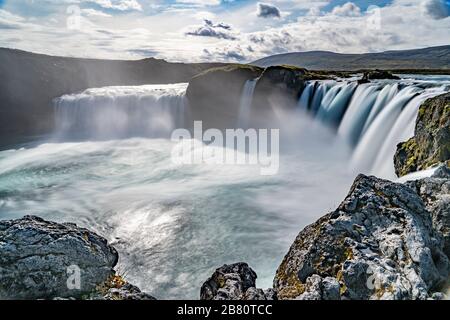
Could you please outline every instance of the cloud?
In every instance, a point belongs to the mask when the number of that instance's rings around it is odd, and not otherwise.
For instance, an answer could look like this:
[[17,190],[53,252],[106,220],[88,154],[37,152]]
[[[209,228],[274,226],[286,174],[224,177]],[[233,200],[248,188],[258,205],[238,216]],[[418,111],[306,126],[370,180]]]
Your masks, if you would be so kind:
[[89,8],[85,8],[87,9],[82,9],[81,12],[83,14],[90,17],[112,17],[112,15],[105,13],[104,12]]
[[0,29],[8,30],[19,30],[23,28],[25,19],[17,15],[12,14],[8,11],[0,9]]
[[[132,59],[151,56],[171,61],[190,62],[219,61],[248,62],[274,54],[301,51],[322,50],[346,53],[357,53],[407,49],[448,44],[448,31],[450,27],[450,18],[444,19],[443,8],[428,0],[392,0],[389,4],[376,9],[364,11],[354,4],[340,1],[341,5],[334,8],[329,0],[258,0],[276,5],[283,19],[260,19],[255,13],[256,1],[242,2],[237,5],[213,6],[214,1],[181,0],[183,2],[156,0],[137,0],[129,2],[121,0],[45,0],[32,2],[28,0],[8,0],[0,12],[0,46],[56,55],[116,59]],[[80,29],[73,30],[67,27],[68,17],[66,10],[68,4],[78,4],[81,10]],[[141,10],[119,10],[127,8],[139,8],[133,2],[143,5]],[[162,5],[155,10],[154,4]],[[363,1],[351,0],[357,4]],[[107,19],[103,14],[112,15]]]
[[361,16],[361,10],[358,6],[351,2],[348,2],[343,5],[334,7],[331,13],[334,15],[339,16],[350,17],[354,17]]
[[447,18],[450,14],[450,11],[448,5],[447,5],[445,0],[424,0],[426,1],[422,1],[422,9],[425,14],[433,18],[434,19],[443,19]]
[[138,48],[136,49],[131,49],[127,51],[131,53],[131,54],[139,56],[152,57],[158,54],[158,50],[152,49],[154,48],[148,49]]
[[81,0],[82,2],[89,3],[94,3],[99,6],[103,8],[108,9],[123,11],[130,11],[134,10],[138,11],[142,11],[142,7],[140,3],[136,0]]
[[237,39],[236,35],[234,34],[230,25],[223,23],[214,24],[211,20],[205,19],[204,21],[204,25],[195,28],[189,31],[184,32],[186,35],[206,37],[211,37],[220,39],[233,40]]
[[278,7],[277,7],[273,5],[262,3],[257,3],[257,11],[256,13],[258,17],[265,18],[279,18],[281,17],[281,13]]
[[244,53],[244,50],[241,49],[240,46],[238,46],[234,48],[224,47],[218,47],[214,49],[210,50],[206,49],[203,50],[203,57],[205,60],[212,61],[226,61],[243,62],[247,60],[247,58]]
[[187,4],[191,5],[200,6],[215,6],[220,5],[221,1],[219,0],[176,0],[177,3]]

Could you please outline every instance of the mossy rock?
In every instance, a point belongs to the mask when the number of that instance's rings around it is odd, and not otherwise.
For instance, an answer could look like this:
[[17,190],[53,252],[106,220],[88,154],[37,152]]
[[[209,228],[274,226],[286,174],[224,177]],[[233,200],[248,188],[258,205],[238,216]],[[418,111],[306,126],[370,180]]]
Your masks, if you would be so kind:
[[412,172],[423,170],[442,162],[446,162],[450,160],[450,92],[427,100],[420,107],[416,123],[415,136],[406,142],[400,143],[397,147],[397,151],[394,157],[394,162],[397,176],[403,176]]

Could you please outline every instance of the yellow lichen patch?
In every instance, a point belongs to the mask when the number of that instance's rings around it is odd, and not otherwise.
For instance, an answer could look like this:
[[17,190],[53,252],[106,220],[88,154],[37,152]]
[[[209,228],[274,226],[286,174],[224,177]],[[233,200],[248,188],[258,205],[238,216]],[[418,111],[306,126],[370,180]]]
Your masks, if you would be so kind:
[[354,257],[353,249],[351,247],[347,247],[345,250],[346,261],[347,260],[352,260]]
[[347,288],[344,281],[343,276],[343,271],[341,270],[340,269],[337,273],[336,278],[340,284],[340,294],[341,296],[345,294],[347,290]]
[[386,292],[394,293],[394,288],[392,284],[390,286],[386,288],[384,287],[380,287],[375,289],[375,295],[378,300],[382,299],[382,298]]
[[127,282],[124,280],[122,276],[116,274],[109,276],[106,281],[101,284],[97,286],[96,290],[102,294],[107,294],[108,290],[113,288],[118,289],[122,288]]
[[305,292],[305,286],[298,278],[296,274],[292,273],[283,279],[287,285],[282,289],[278,291],[278,298],[282,300],[293,299]]

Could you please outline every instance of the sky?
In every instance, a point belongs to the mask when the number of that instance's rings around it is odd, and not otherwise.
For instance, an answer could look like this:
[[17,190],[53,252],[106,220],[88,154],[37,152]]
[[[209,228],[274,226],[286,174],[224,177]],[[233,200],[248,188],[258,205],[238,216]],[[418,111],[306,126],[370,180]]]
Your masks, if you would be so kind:
[[194,62],[220,61],[227,62],[250,62],[270,55],[291,52],[322,50],[344,53],[358,53],[419,48],[450,44],[450,0],[386,0],[372,1],[354,0],[350,2],[346,0],[266,0],[262,1],[242,0],[0,0],[0,47],[4,47],[54,55],[110,59],[139,59],[147,57],[163,58],[169,61]]

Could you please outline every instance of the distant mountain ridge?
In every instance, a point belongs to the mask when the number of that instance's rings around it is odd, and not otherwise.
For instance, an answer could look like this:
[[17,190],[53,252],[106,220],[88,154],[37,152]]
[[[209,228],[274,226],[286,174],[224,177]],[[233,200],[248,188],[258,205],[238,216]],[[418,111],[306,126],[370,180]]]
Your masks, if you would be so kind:
[[411,69],[450,69],[450,45],[419,49],[379,52],[381,53],[349,54],[342,54],[325,51],[298,52],[275,55],[260,59],[252,63],[257,66],[264,67],[283,64],[296,66],[314,70],[347,71],[366,69],[386,69],[390,70]]

